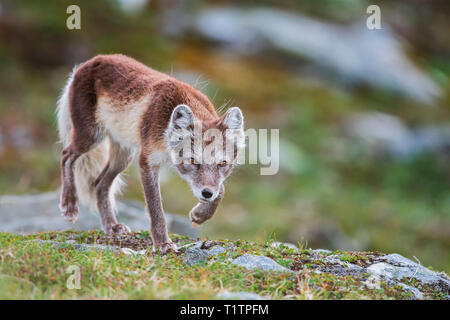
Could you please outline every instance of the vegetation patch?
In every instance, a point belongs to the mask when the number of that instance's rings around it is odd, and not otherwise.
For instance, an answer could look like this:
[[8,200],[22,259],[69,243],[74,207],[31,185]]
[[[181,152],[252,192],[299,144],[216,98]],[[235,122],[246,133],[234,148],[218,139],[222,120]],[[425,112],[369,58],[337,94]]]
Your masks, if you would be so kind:
[[[147,231],[135,232],[128,236],[110,237],[99,231],[66,231],[40,233],[29,235],[19,235],[0,232],[0,286],[1,298],[38,299],[95,299],[99,298],[120,299],[218,299],[221,292],[251,292],[270,299],[412,299],[412,294],[400,286],[381,281],[378,287],[372,288],[369,284],[370,276],[363,267],[371,263],[375,257],[380,257],[382,253],[333,251],[329,254],[301,247],[295,248],[283,245],[275,246],[272,240],[262,244],[241,240],[202,240],[171,234],[172,239],[180,249],[178,253],[171,253],[165,256],[154,255],[151,251],[151,239]],[[288,269],[287,272],[272,272],[255,269],[251,270],[231,263],[236,258],[244,254],[267,256]],[[227,251],[212,255],[191,267],[182,260],[187,248],[194,246],[206,251],[218,245]],[[142,254],[96,250],[88,251],[77,250],[72,243],[110,245],[139,251],[144,250]],[[403,279],[403,283],[423,291],[425,299],[443,299],[447,295],[411,279]],[[79,270],[80,278],[79,288],[70,288],[69,284],[74,269]],[[352,270],[354,265],[360,271],[347,274],[336,272],[337,268]],[[29,240],[49,240],[65,243],[59,247],[49,243]],[[343,265],[336,264],[336,257]]]

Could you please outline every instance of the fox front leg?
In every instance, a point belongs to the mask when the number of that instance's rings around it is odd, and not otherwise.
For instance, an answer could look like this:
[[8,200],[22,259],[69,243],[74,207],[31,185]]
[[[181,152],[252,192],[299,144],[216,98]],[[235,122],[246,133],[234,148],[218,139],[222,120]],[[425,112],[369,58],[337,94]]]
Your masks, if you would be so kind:
[[140,157],[139,164],[140,166],[141,178],[151,222],[151,232],[153,244],[153,252],[157,253],[159,250],[161,254],[165,254],[168,252],[177,252],[176,246],[169,237],[167,227],[165,216],[162,206],[159,183],[159,167],[149,165],[144,157]]
[[213,216],[216,211],[218,206],[224,195],[224,187],[222,183],[218,196],[211,202],[200,202],[190,211],[189,216],[192,222],[192,226],[193,228],[203,223],[208,220]]

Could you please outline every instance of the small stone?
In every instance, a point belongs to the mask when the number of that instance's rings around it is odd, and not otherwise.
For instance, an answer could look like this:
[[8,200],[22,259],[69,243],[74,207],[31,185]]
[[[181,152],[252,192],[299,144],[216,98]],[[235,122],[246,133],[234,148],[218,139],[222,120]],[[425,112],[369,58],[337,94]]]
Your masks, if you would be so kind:
[[341,260],[335,255],[331,255],[324,258],[323,261],[329,264],[325,267],[320,267],[320,271],[337,275],[342,276],[350,275],[354,276],[366,272],[366,269],[357,265],[346,262]]
[[185,249],[193,247],[194,248],[199,248],[201,247],[203,242],[201,241],[197,241],[195,242],[186,244],[182,246],[179,246],[178,249]]
[[231,263],[242,266],[248,269],[260,269],[266,271],[273,270],[271,271],[292,272],[292,271],[287,269],[274,261],[270,258],[262,256],[251,255],[249,254],[244,254],[233,260]]
[[202,248],[204,249],[208,249],[210,248],[215,244],[212,241],[208,240],[206,242],[205,240],[202,244]]
[[187,265],[192,266],[200,262],[205,261],[208,257],[208,253],[207,255],[206,251],[194,246],[187,249],[183,257],[183,260]]
[[121,248],[114,246],[110,246],[95,244],[89,245],[91,244],[72,244],[72,245],[76,250],[81,251],[92,251],[111,252],[117,253],[121,252]]
[[324,249],[314,249],[316,250],[312,250],[312,252],[318,254],[327,255],[332,253],[332,251]]
[[140,272],[136,270],[134,271],[125,271],[124,274],[127,275],[138,275],[139,273]]
[[276,241],[276,242],[271,243],[271,247],[279,249],[283,246],[287,247],[291,249],[298,249],[298,247],[291,243],[285,243]]
[[146,250],[135,251],[135,250],[128,248],[121,248],[121,252],[125,254],[125,255],[129,255],[134,256],[141,255],[146,253]]
[[360,270],[365,269],[357,265],[343,261],[340,259],[335,255],[331,255],[324,258],[326,259],[323,259],[331,264],[338,265],[351,269],[356,270]]
[[208,256],[212,256],[217,255],[223,253],[225,253],[227,250],[221,246],[217,245],[212,247],[207,251]]

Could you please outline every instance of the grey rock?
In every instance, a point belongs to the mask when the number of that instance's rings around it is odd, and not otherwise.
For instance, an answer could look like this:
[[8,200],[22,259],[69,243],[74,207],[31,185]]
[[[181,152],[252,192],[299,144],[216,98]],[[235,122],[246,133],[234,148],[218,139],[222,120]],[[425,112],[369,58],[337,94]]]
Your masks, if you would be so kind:
[[203,250],[198,247],[189,247],[185,252],[183,258],[183,260],[187,265],[192,266],[200,262],[207,260],[208,256],[206,250]]
[[357,265],[342,261],[336,256],[335,255],[332,255],[325,257],[324,261],[328,262],[329,266],[325,267],[319,267],[320,271],[324,272],[331,273],[341,276],[350,275],[358,275],[366,272],[366,269]]
[[230,242],[225,245],[226,249],[231,251],[235,249],[237,247],[232,243]]
[[358,270],[365,269],[357,265],[349,263],[345,261],[340,260],[336,255],[330,255],[326,257],[325,256],[325,260],[331,264],[338,265],[351,269],[356,270]]
[[315,254],[328,255],[332,253],[332,251],[325,249],[314,249],[316,250],[312,250],[313,254]]
[[431,285],[441,291],[450,291],[450,281],[439,274],[424,267],[408,259],[396,254],[383,257],[387,261],[390,263],[380,262],[372,265],[367,268],[367,271],[372,274],[391,280],[401,280],[405,278],[413,278],[422,282],[422,283]]
[[413,300],[414,299],[418,300],[416,299],[422,300],[424,297],[423,293],[416,288],[405,284],[403,283],[396,283],[399,285],[405,290],[411,292],[413,296]]
[[342,276],[347,276],[349,275],[354,276],[358,276],[365,272],[365,268],[350,268],[337,265],[336,265],[325,267],[321,267],[318,269],[322,272],[330,273],[335,275]]
[[[191,243],[178,248],[182,249],[186,248],[186,250],[183,257],[183,261],[190,266],[200,262],[206,260],[210,257],[223,253],[227,251],[224,247],[217,245],[211,247],[212,243],[211,241],[207,242],[198,241],[193,243]],[[210,247],[209,249],[202,249],[202,247]]]
[[344,129],[347,135],[354,139],[359,139],[373,156],[377,156],[385,154],[400,158],[406,157],[426,151],[436,152],[449,149],[450,143],[450,124],[431,127],[426,127],[411,129],[399,118],[385,113],[377,112],[369,112],[367,113],[357,113],[348,118],[344,123]]
[[261,55],[269,53],[281,57],[288,56],[299,64],[306,59],[318,70],[325,70],[324,75],[335,74],[345,83],[362,83],[400,93],[426,103],[431,103],[442,94],[442,89],[409,59],[401,42],[386,23],[376,32],[367,29],[364,20],[345,26],[322,21],[285,11],[265,8],[244,10],[232,7],[223,7],[204,10],[196,16],[183,19],[169,19],[171,32],[184,33],[193,32],[206,39],[243,55]]
[[423,293],[416,288],[412,286],[402,283],[390,278],[387,278],[378,274],[371,274],[369,278],[368,278],[363,282],[367,288],[372,290],[381,288],[381,283],[382,281],[391,286],[395,286],[393,285],[400,286],[405,291],[409,291],[412,295],[411,299],[415,300],[419,299],[423,299],[424,297]]
[[248,269],[261,269],[265,271],[274,271],[289,272],[293,272],[287,269],[274,261],[270,258],[262,256],[258,256],[249,254],[244,254],[233,260],[231,263],[237,265],[242,266]]
[[179,248],[177,249],[185,249],[193,247],[194,248],[201,248],[203,243],[202,241],[198,241],[190,243],[177,247]]
[[295,249],[298,250],[298,247],[295,245],[291,243],[285,243],[276,241],[276,242],[271,243],[271,247],[276,248],[281,248],[281,246],[283,246],[287,247],[291,249]]
[[[43,231],[53,231],[74,229],[75,230],[80,230],[101,229],[99,217],[84,206],[80,206],[80,210],[78,218],[75,224],[66,221],[62,218],[58,208],[59,200],[59,191],[25,195],[6,195],[0,197],[0,231],[19,233],[31,233]],[[117,215],[120,222],[127,224],[133,230],[145,230],[149,229],[149,220],[148,215],[145,211],[144,205],[136,201],[117,201],[118,213]],[[174,214],[166,214],[166,218],[169,231],[194,238],[198,236],[197,231],[191,228],[191,223],[187,217]]]
[[135,251],[135,250],[128,248],[121,248],[121,252],[127,255],[134,256],[142,255],[146,253],[148,251],[144,249],[144,250]]
[[208,256],[212,256],[227,252],[227,249],[226,249],[221,246],[217,245],[212,247],[208,250],[207,251]]
[[218,293],[218,297],[222,299],[233,300],[267,300],[267,299],[257,294],[248,292],[242,292],[244,291],[238,292],[234,292],[225,291]]
[[213,241],[207,240],[205,241],[203,241],[202,246],[203,249],[207,249],[211,248],[214,244]]
[[392,254],[389,254],[381,257],[379,260],[382,260],[387,262],[390,264],[398,266],[407,267],[415,267],[419,265],[415,262],[399,254],[395,253]]

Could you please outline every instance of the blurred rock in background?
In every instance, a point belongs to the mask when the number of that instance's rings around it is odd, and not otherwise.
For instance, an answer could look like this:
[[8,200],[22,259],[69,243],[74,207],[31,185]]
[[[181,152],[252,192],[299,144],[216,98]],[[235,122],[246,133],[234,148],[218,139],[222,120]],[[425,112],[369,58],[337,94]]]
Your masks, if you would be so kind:
[[243,9],[236,7],[206,9],[193,17],[187,17],[181,13],[175,14],[182,19],[166,19],[166,29],[172,35],[181,37],[186,34],[193,33],[217,44],[225,50],[248,56],[268,56],[276,60],[287,59],[292,62],[294,69],[304,63],[305,59],[315,67],[316,71],[323,71],[323,77],[335,74],[335,80],[348,84],[364,84],[394,91],[430,104],[442,94],[441,89],[435,82],[414,65],[406,55],[402,43],[395,37],[386,21],[381,30],[374,31],[367,28],[364,19],[347,26],[322,21],[282,10],[270,9]]
[[[81,206],[78,218],[75,223],[68,222],[64,220],[58,208],[59,203],[60,191],[46,193],[25,195],[8,195],[0,197],[0,232],[31,233],[47,231],[54,231],[74,229],[75,230],[84,230],[101,229],[100,220],[98,216],[94,213],[89,211],[86,207]],[[118,221],[127,225],[134,231],[148,230],[150,226],[149,217],[143,205],[136,201],[118,201],[117,206],[118,211],[117,214]],[[169,232],[185,235],[195,238],[197,237],[197,230],[191,228],[191,222],[185,217],[173,214],[166,214],[166,219]]]
[[412,129],[408,128],[400,118],[384,113],[377,112],[375,113],[357,114],[350,117],[345,123],[344,128],[349,136],[363,140],[363,144],[369,149],[373,156],[379,157],[385,154],[407,158],[424,152],[445,153],[450,161],[450,124]]

